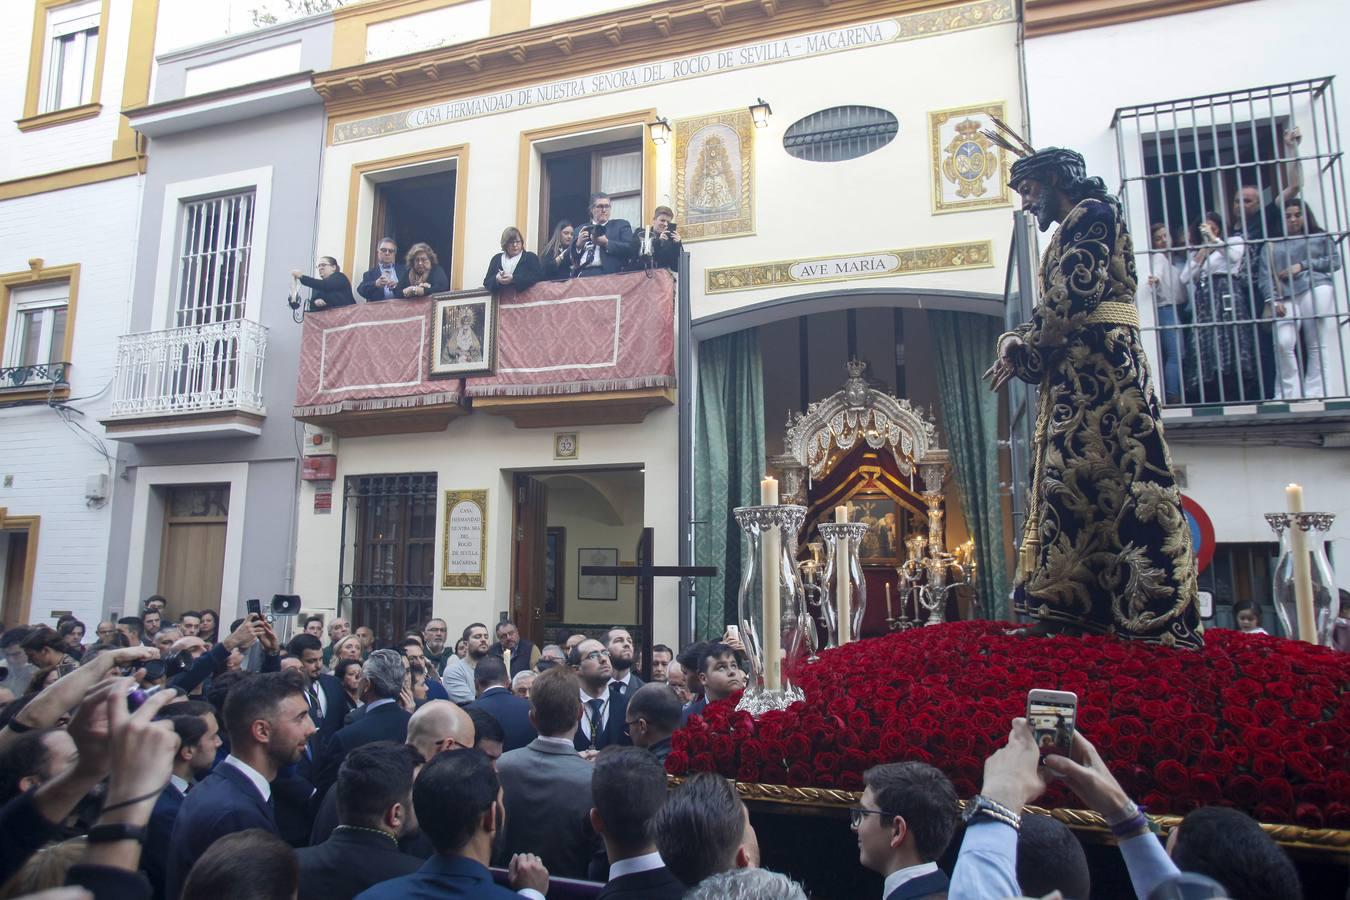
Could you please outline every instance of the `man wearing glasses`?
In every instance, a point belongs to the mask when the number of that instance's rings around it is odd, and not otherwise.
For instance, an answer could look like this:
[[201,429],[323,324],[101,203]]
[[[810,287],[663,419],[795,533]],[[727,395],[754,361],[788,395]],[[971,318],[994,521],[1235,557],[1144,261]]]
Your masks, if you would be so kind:
[[369,302],[381,301],[395,297],[394,289],[406,273],[406,267],[397,261],[398,253],[397,243],[391,237],[383,237],[377,246],[377,258],[375,266],[365,273],[356,292]]
[[569,664],[578,677],[582,707],[582,718],[574,738],[576,751],[599,750],[612,744],[632,745],[631,739],[624,731],[627,700],[617,688],[611,687],[613,671],[609,650],[597,639],[586,639],[573,649],[569,658]]
[[946,897],[949,879],[935,864],[950,842],[959,818],[956,793],[950,781],[936,768],[916,761],[875,766],[864,773],[865,790],[858,807],[851,808],[852,827],[857,836],[861,864],[885,877],[883,900],[926,900]]
[[630,223],[622,219],[611,219],[611,198],[602,191],[591,195],[589,205],[591,220],[577,229],[572,248],[571,260],[574,277],[586,277],[619,273],[635,252],[635,243]]

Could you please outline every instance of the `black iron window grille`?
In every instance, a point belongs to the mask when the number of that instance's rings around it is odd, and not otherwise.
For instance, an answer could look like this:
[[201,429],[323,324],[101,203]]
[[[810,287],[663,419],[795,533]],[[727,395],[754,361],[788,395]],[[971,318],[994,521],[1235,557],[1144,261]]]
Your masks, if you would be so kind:
[[390,645],[408,631],[419,630],[431,616],[434,585],[437,478],[434,472],[348,476],[344,482],[339,614],[349,610],[353,627],[368,626],[373,630],[378,644]]

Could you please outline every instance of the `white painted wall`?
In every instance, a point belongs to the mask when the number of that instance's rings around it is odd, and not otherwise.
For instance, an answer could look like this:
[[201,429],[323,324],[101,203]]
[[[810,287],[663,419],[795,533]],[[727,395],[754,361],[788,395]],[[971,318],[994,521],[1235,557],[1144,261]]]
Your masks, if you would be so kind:
[[[131,0],[111,0],[100,96],[103,111],[94,118],[24,133],[8,123],[0,131],[0,182],[109,160],[109,148],[117,134],[131,24]],[[11,122],[23,115],[35,3],[14,1],[4,5],[5,27],[0,29],[0,107]]]
[[[1019,107],[1015,25],[1007,24],[847,51],[587,97],[326,147],[318,238],[319,252],[344,256],[351,167],[359,163],[468,143],[471,155],[459,190],[467,190],[468,220],[474,226],[466,238],[465,286],[479,282],[505,225],[516,224],[528,235],[537,234],[538,163],[533,159],[527,184],[517,183],[521,132],[652,108],[671,120],[748,106],[761,96],[774,108],[768,127],[755,132],[756,235],[689,244],[695,317],[807,291],[801,286],[702,296],[705,270],[710,267],[984,239],[993,241],[996,265],[987,269],[881,278],[847,284],[1002,292],[1012,207],[943,215],[931,214],[930,157],[927,116],[929,111],[1004,100],[1013,119]],[[899,118],[900,131],[893,143],[867,156],[839,164],[794,160],[782,147],[783,132],[795,121],[822,108],[862,103],[890,110]],[[646,146],[657,155],[656,183],[646,205],[671,204],[674,140],[661,147]],[[363,270],[369,263],[370,192],[366,190],[358,218],[354,263]],[[515,222],[518,194],[523,190],[528,198],[530,222]],[[815,284],[809,290],[829,290],[830,284]]]
[[[1115,133],[1109,127],[1116,108],[1335,75],[1342,150],[1350,143],[1350,62],[1343,51],[1343,36],[1350,27],[1350,7],[1339,0],[1255,0],[1210,10],[1030,39],[1025,49],[1033,144],[1075,147],[1086,156],[1090,173],[1102,176],[1114,191],[1120,182]],[[1187,466],[1189,485],[1185,492],[1204,507],[1213,521],[1218,542],[1274,541],[1261,514],[1284,509],[1283,485],[1297,481],[1306,485],[1308,507],[1337,512],[1338,520],[1332,535],[1341,586],[1350,587],[1350,459],[1350,450],[1245,446],[1219,438],[1211,445],[1173,445],[1174,462]],[[1095,69],[1092,61],[1117,60],[1118,65]],[[1130,222],[1138,245],[1143,221]],[[1152,311],[1143,303],[1140,316],[1151,322]],[[1152,359],[1154,371],[1160,374],[1159,360]],[[1305,139],[1304,154],[1313,152]]]
[[581,548],[617,548],[619,563],[635,563],[635,548],[641,537],[642,491],[619,490],[609,493],[608,499],[592,488],[568,489],[555,482],[548,486],[548,527],[564,527],[563,603],[562,620],[569,623],[607,624],[636,622],[636,581],[618,581],[615,601],[583,600],[578,598],[579,552]]
[[[553,462],[553,429],[517,429],[508,419],[479,412],[457,419],[442,433],[340,440],[332,514],[313,512],[314,486],[306,482],[301,491],[295,589],[305,600],[306,609],[325,611],[334,609],[340,583],[337,548],[341,545],[341,486],[346,475],[436,471],[438,483],[436,584],[440,583],[442,559],[440,541],[444,531],[443,491],[454,489],[488,489],[487,551],[484,590],[434,590],[434,612],[447,620],[453,633],[472,621],[495,621],[498,613],[509,610],[513,470],[556,470],[595,466],[644,466],[643,524],[654,528],[654,562],[658,565],[678,565],[677,536],[673,527],[677,519],[677,413],[670,408],[653,412],[641,426],[608,426],[568,428],[579,433],[580,459]],[[676,581],[658,578],[655,599],[655,640],[671,644],[677,636]],[[575,543],[569,530],[567,578],[575,578]]]
[[[106,414],[119,334],[124,331],[130,291],[140,190],[138,178],[129,178],[8,201],[0,205],[0,272],[25,271],[29,257],[42,257],[48,266],[81,264],[77,310],[74,322],[70,406],[81,412],[70,419],[95,435],[103,435],[98,420]],[[86,437],[64,423],[55,411],[45,406],[0,409],[0,475],[14,475],[13,487],[0,487],[0,504],[12,514],[41,516],[38,557],[30,619],[41,622],[52,609],[68,609],[87,623],[97,622],[101,610],[109,528],[109,505],[91,509],[85,502],[86,476],[112,470]],[[121,483],[114,476],[111,489],[116,491]],[[117,445],[107,441],[109,454]]]

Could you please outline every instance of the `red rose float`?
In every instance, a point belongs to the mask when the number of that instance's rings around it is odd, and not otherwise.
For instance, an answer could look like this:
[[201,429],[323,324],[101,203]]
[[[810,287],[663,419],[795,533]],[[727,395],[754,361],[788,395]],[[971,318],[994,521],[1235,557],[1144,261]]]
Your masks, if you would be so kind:
[[[854,643],[824,653],[798,675],[807,701],[754,719],[734,708],[738,697],[712,705],[675,734],[666,770],[675,775],[711,770],[742,782],[862,790],[862,772],[873,764],[916,759],[942,768],[963,798],[977,793],[985,758],[1005,741],[1011,718],[1024,714],[1027,690],[1038,688],[1073,691],[1080,698],[1078,725],[1128,792],[1151,813],[1183,815],[1196,806],[1218,804],[1239,808],[1263,822],[1350,829],[1350,655],[1292,640],[1210,629],[1202,652],[1169,649],[1107,637],[1018,638],[1006,635],[1007,623],[976,621],[921,628]],[[1081,801],[1056,784],[1037,805],[1078,808]]]

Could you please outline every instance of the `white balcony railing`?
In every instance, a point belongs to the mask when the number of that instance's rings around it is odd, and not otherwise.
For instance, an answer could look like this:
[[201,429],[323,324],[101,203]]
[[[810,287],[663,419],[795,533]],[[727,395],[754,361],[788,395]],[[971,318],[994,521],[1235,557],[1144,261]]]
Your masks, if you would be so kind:
[[226,322],[127,335],[120,337],[111,412],[113,418],[203,413],[236,410],[265,414],[262,381],[268,329],[254,321],[238,319]]

